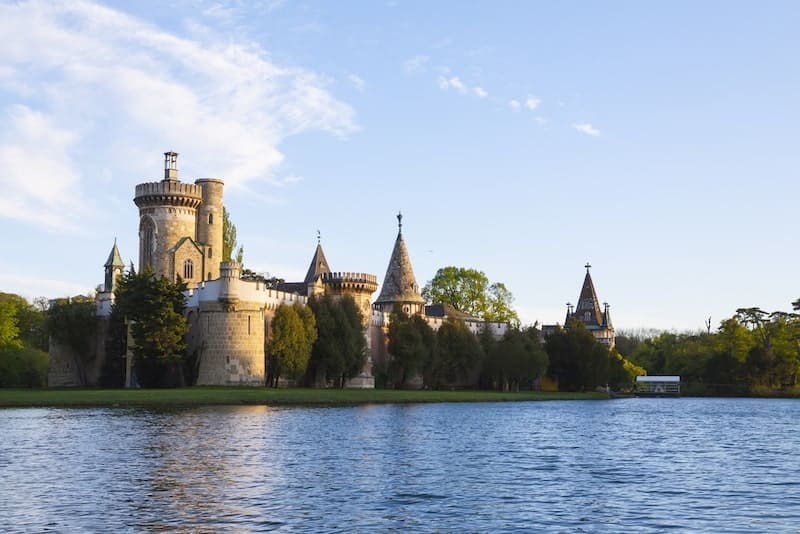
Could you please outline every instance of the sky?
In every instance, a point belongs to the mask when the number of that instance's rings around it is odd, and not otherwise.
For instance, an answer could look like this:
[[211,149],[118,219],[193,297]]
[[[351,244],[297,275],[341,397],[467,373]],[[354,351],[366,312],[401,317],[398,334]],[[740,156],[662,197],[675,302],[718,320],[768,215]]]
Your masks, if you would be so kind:
[[142,0],[135,2],[49,1],[0,2],[0,291],[52,298],[90,292],[103,281],[103,265],[116,238],[124,261],[138,263],[138,211],[132,201],[135,184],[163,179],[163,152],[176,150],[181,180],[215,177],[225,180],[225,203],[236,226],[246,268],[291,280],[302,280],[320,235],[332,270],[373,273],[382,281],[397,232],[396,212],[403,211],[403,233],[420,286],[446,265],[478,269],[510,289],[523,324],[563,322],[567,302],[576,302],[588,262],[599,298],[609,304],[616,329],[703,330],[709,316],[715,327],[742,306],[787,311],[799,296],[796,201],[800,195],[800,31],[800,2],[640,2],[416,1],[268,1]]

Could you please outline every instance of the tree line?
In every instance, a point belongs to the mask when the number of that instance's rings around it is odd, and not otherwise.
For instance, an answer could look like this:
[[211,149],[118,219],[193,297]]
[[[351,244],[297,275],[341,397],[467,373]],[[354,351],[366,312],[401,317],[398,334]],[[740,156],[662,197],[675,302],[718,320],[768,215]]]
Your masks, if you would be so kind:
[[646,368],[651,375],[680,375],[682,382],[682,391],[690,394],[707,395],[754,395],[797,394],[798,369],[800,365],[800,299],[792,304],[794,313],[768,312],[756,307],[737,309],[733,316],[722,321],[716,331],[712,332],[709,323],[706,331],[678,333],[662,332],[644,337],[629,333],[618,337],[618,345],[630,360]]

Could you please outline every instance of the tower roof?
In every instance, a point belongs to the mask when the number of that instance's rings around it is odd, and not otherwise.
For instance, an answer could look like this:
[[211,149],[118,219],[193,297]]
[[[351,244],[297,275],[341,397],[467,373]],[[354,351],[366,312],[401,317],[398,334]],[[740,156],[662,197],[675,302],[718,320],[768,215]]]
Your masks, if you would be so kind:
[[306,284],[313,283],[318,277],[324,273],[330,273],[331,271],[318,237],[318,243],[314,255],[312,259],[304,281]]
[[420,303],[424,302],[420,294],[408,252],[402,234],[402,214],[398,213],[398,233],[380,293],[376,303],[406,302]]
[[586,263],[586,273],[578,301],[573,317],[581,321],[587,326],[599,326],[603,324],[603,315],[600,308],[600,304],[593,283],[590,273],[591,264]]
[[124,267],[124,263],[122,259],[115,239],[114,244],[107,260],[104,265],[106,267]]

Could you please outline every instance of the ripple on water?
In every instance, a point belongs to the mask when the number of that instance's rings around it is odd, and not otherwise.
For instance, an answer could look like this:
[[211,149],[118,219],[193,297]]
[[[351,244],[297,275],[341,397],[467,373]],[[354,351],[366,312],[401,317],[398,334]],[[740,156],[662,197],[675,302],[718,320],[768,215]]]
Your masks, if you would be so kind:
[[170,410],[132,409],[0,409],[0,531],[170,530],[191,532],[297,530],[326,532],[355,531],[491,531],[546,530],[551,532],[778,531],[792,532],[800,523],[800,434],[795,430],[800,405],[797,401],[730,399],[632,399],[612,402],[571,402],[381,406],[318,409],[250,407],[210,407]]

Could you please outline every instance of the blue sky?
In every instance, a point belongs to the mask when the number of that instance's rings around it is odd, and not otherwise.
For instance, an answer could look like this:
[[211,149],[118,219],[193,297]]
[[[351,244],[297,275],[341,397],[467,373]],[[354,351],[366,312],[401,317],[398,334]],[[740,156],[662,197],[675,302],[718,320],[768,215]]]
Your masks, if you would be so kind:
[[396,232],[396,211],[404,212],[404,234],[421,286],[443,265],[477,268],[509,287],[524,323],[562,321],[566,302],[576,300],[588,260],[600,299],[610,303],[616,328],[700,329],[709,315],[714,325],[745,305],[785,311],[800,294],[796,278],[800,252],[796,244],[800,108],[800,4],[789,2],[369,2],[219,2],[188,0],[172,2],[0,2],[0,204],[0,291],[51,297],[87,292],[102,282],[102,265],[116,236],[124,259],[138,262],[137,211],[132,201],[134,184],[162,178],[162,152],[176,150],[182,180],[219,176],[226,181],[226,202],[244,244],[246,267],[290,279],[302,279],[313,252],[318,228],[332,268],[384,275]]

